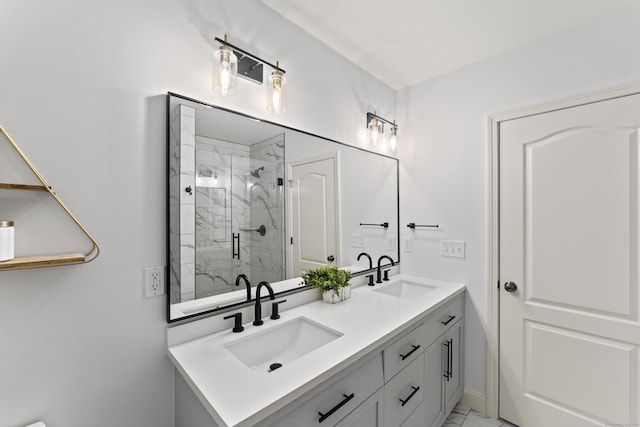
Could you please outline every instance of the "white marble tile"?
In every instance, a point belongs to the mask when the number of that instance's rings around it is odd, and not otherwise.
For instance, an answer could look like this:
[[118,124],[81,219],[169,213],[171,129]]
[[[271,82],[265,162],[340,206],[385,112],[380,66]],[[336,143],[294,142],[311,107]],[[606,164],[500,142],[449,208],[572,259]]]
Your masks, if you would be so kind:
[[180,105],[180,113],[185,116],[195,118],[195,108],[190,106],[182,105]]
[[462,426],[467,416],[466,414],[459,414],[452,412],[447,418],[446,422],[449,423],[459,426]]
[[181,269],[180,276],[181,274],[181,279],[180,283],[181,287],[181,294],[183,295],[195,292],[195,277],[194,264],[181,264],[180,269]]
[[180,233],[195,233],[195,205],[184,204],[179,207],[180,213]]
[[454,407],[454,408],[451,413],[452,414],[460,414],[466,417],[470,411],[471,409],[459,403]]
[[490,418],[485,415],[473,410],[471,410],[467,416],[462,426],[465,427],[502,427],[503,423],[498,420]]

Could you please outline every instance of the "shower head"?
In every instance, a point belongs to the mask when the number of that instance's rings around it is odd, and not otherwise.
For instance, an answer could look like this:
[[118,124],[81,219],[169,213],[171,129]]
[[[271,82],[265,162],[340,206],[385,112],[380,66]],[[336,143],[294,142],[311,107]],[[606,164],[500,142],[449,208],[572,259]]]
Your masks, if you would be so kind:
[[252,176],[256,178],[260,178],[260,174],[259,173],[260,171],[264,171],[264,167],[260,167],[254,170],[255,171],[250,172],[251,176]]

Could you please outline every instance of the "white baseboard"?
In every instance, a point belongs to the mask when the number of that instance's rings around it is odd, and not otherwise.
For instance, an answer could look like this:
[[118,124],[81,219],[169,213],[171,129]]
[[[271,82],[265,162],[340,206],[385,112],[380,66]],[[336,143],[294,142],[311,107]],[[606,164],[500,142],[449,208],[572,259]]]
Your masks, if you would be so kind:
[[463,405],[482,413],[486,415],[486,398],[485,394],[476,391],[465,387],[461,401]]

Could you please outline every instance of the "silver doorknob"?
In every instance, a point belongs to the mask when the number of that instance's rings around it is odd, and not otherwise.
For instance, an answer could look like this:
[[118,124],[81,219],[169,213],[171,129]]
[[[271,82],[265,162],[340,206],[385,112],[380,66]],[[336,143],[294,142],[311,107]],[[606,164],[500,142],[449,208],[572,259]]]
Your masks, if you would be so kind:
[[327,257],[327,261],[332,262],[334,262],[335,258],[333,255],[331,255]]
[[517,290],[517,287],[516,283],[509,281],[504,284],[504,289],[508,292],[513,292]]

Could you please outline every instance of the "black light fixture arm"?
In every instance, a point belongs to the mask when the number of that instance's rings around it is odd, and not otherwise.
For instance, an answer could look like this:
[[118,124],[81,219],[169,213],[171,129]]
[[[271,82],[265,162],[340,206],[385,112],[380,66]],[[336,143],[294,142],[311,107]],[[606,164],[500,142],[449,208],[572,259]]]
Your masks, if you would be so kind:
[[215,37],[215,41],[219,43],[229,47],[236,51],[241,53],[246,56],[250,57],[255,60],[259,62],[267,65],[273,69],[277,70],[285,74],[286,72],[285,70],[276,65],[274,65],[240,48],[222,39]]
[[375,113],[373,113],[367,112],[367,126],[369,125],[370,121],[374,118],[375,118],[396,128],[398,127],[395,121],[393,121],[393,122],[383,118]]

